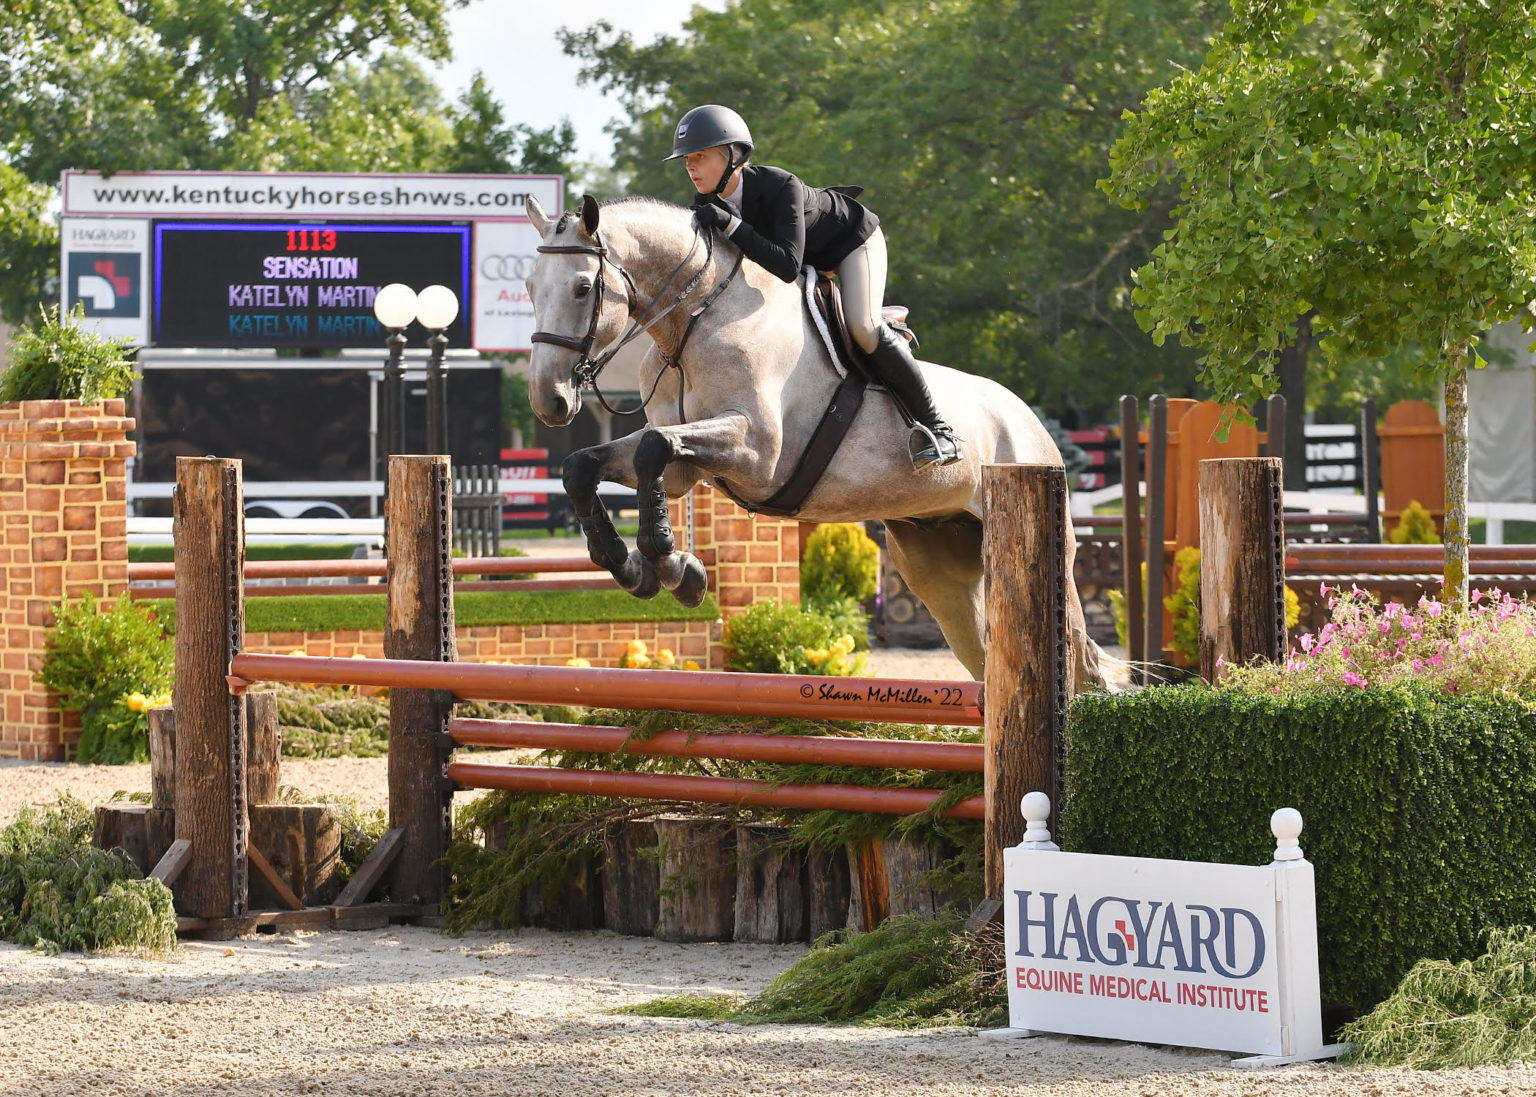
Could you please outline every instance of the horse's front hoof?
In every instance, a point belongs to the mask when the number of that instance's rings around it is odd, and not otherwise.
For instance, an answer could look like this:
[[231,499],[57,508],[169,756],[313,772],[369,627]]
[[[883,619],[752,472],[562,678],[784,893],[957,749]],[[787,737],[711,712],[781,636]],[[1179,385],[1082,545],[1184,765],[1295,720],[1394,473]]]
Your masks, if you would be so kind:
[[685,564],[685,554],[673,552],[654,560],[652,564],[662,588],[668,590],[675,590],[685,578],[686,571]]
[[631,551],[624,564],[615,575],[622,588],[637,598],[648,599],[654,597],[661,588],[659,579],[653,566],[637,551]]
[[708,578],[703,564],[693,555],[685,555],[682,579],[673,590],[674,597],[682,605],[689,608],[697,607],[702,603],[708,591]]

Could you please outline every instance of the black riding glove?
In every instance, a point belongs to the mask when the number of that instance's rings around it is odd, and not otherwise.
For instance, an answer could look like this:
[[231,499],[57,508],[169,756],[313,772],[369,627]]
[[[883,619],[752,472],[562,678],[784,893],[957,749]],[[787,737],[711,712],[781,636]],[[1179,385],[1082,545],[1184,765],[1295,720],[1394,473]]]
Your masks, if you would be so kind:
[[713,204],[705,204],[696,208],[693,217],[693,223],[700,231],[707,231],[712,228],[724,232],[731,220],[731,216],[725,209]]

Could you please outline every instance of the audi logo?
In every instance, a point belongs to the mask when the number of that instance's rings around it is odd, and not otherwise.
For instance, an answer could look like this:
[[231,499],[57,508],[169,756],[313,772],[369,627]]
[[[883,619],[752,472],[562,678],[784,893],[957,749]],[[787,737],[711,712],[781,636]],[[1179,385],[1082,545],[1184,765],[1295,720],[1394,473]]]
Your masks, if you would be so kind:
[[523,281],[532,273],[536,260],[536,256],[526,255],[488,255],[481,259],[479,267],[481,276],[490,281]]

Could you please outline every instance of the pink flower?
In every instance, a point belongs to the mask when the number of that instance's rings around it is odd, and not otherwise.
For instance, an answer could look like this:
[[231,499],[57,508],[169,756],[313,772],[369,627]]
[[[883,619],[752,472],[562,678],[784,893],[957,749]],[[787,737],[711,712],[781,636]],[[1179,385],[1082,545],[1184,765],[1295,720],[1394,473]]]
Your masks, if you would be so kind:
[[1480,589],[1472,591],[1470,598],[1470,602],[1475,605],[1481,602],[1486,596],[1486,592]]
[[1443,604],[1437,600],[1426,597],[1421,599],[1420,607],[1430,618],[1439,618],[1442,614],[1444,610]]
[[1343,681],[1347,685],[1363,688],[1368,684],[1364,678],[1350,671],[1346,671],[1343,676]]
[[1401,619],[1401,626],[1406,629],[1412,629],[1416,627],[1417,623],[1415,619],[1410,614],[1404,613]]
[[1310,633],[1303,633],[1299,638],[1299,642],[1303,652],[1308,654],[1311,650],[1314,642],[1314,634]]

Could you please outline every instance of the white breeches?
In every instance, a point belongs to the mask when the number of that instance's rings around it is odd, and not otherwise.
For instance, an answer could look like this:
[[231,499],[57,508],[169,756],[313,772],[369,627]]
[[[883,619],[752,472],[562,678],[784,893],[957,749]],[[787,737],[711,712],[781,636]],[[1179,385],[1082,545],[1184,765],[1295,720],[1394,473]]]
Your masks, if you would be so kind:
[[882,321],[883,296],[887,277],[888,257],[883,232],[877,227],[868,240],[844,259],[837,267],[843,310],[852,337],[865,352],[872,352],[877,343]]

